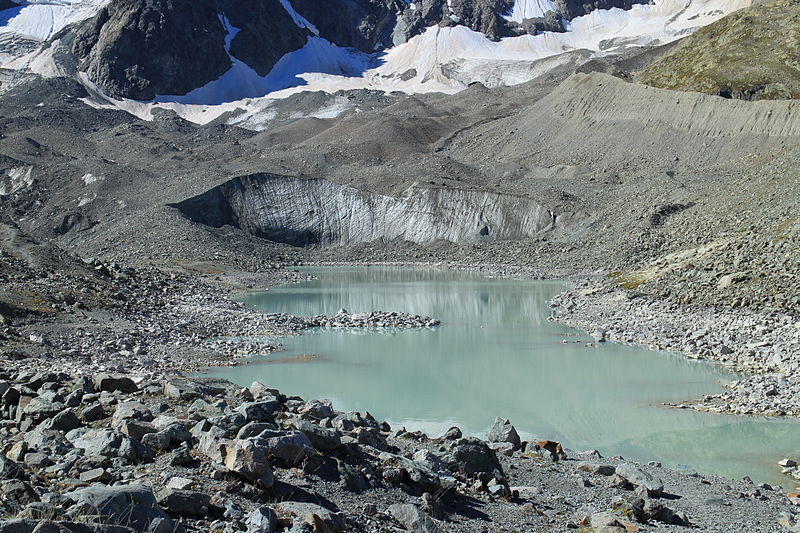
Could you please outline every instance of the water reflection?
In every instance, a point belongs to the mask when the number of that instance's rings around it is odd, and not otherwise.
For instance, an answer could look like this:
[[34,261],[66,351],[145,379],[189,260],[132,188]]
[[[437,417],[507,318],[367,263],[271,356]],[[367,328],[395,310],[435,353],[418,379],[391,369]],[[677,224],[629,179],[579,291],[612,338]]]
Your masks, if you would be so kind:
[[664,401],[680,401],[719,390],[721,381],[733,377],[720,367],[671,354],[612,344],[589,349],[590,337],[548,321],[548,302],[563,286],[557,282],[493,280],[475,274],[431,269],[340,268],[311,270],[319,279],[294,286],[246,296],[245,303],[269,311],[303,315],[334,314],[342,307],[351,311],[396,310],[441,318],[443,325],[433,329],[380,331],[319,329],[282,340],[287,350],[269,355],[269,360],[285,363],[215,369],[213,373],[245,385],[257,379],[286,393],[311,398],[331,398],[341,410],[366,410],[395,424],[435,434],[454,424],[471,434],[484,434],[496,415],[509,417],[524,436],[555,438],[576,449],[593,448],[639,460],[659,460],[668,465],[686,464],[698,471],[784,483],[774,462],[784,456],[794,454],[800,423],[717,415],[661,407]]

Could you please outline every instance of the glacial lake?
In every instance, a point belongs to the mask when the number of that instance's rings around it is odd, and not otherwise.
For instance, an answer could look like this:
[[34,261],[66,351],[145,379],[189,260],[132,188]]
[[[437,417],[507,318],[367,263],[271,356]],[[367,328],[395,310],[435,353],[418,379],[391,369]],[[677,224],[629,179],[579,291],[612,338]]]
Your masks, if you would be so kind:
[[256,358],[243,366],[208,369],[210,374],[247,386],[256,379],[289,395],[333,400],[335,409],[365,411],[390,422],[394,430],[402,426],[437,436],[453,425],[468,434],[485,436],[496,415],[510,419],[525,440],[537,437],[558,440],[576,452],[596,448],[605,456],[616,455],[643,462],[656,460],[668,467],[690,468],[698,472],[739,478],[746,475],[757,481],[793,488],[797,485],[779,473],[778,459],[800,455],[800,423],[790,420],[730,416],[665,407],[663,402],[678,402],[721,391],[721,383],[737,377],[716,364],[690,360],[681,355],[610,343],[590,347],[591,337],[580,331],[550,321],[549,300],[565,288],[562,282],[494,279],[475,273],[432,268],[332,267],[301,269],[317,279],[243,296],[244,303],[267,312],[283,312],[298,315],[336,314],[341,307],[352,313],[376,310],[399,311],[439,318],[443,325],[428,329],[353,329],[313,328],[299,335],[269,340],[282,343],[285,350]]

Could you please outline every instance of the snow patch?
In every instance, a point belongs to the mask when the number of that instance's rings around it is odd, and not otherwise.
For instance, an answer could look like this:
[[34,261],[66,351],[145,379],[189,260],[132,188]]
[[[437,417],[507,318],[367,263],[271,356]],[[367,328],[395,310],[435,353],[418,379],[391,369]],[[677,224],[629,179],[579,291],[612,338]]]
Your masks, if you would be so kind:
[[28,188],[32,186],[35,181],[32,176],[33,166],[20,167],[9,169],[6,171],[4,176],[0,177],[0,196],[10,195]]
[[556,8],[551,0],[515,0],[512,9],[505,17],[508,20],[520,23],[527,19],[543,17],[549,11],[555,12]]
[[88,195],[82,195],[78,200],[77,205],[78,207],[82,207],[91,203],[97,198],[97,194],[90,194]]
[[292,5],[289,0],[280,0],[280,3],[292,18],[298,27],[307,29],[313,33],[314,35],[319,36],[319,31],[314,24],[310,22],[297,12]]
[[29,1],[25,5],[0,12],[0,33],[12,33],[17,36],[43,42],[48,40],[55,34],[69,25],[93,17],[109,0],[40,0],[38,1]]
[[101,176],[94,175],[90,173],[87,173],[80,178],[84,183],[85,187],[86,186],[105,180],[105,177]]
[[307,90],[313,78],[317,76],[332,76],[350,78],[360,78],[362,74],[375,64],[375,59],[371,56],[353,49],[339,47],[320,37],[312,36],[303,48],[283,56],[266,76],[261,76],[245,63],[231,56],[232,67],[219,78],[182,96],[170,95],[158,95],[154,101],[158,103],[172,102],[182,104],[207,105],[217,105],[245,99],[259,97],[293,87],[302,87]]

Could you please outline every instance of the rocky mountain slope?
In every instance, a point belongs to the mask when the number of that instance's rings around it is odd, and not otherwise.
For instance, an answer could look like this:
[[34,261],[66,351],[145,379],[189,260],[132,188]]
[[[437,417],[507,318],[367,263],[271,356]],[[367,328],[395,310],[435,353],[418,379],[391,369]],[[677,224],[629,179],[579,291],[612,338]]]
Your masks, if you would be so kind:
[[197,122],[244,106],[257,115],[270,103],[251,99],[291,94],[306,89],[336,90],[362,88],[413,93],[442,91],[457,92],[476,80],[490,86],[511,85],[529,80],[555,68],[583,63],[594,56],[623,55],[639,47],[667,43],[746,5],[751,0],[662,0],[657,4],[627,0],[604,0],[588,3],[575,0],[537,1],[476,0],[407,2],[396,0],[350,0],[334,4],[317,0],[277,0],[232,2],[224,0],[78,0],[67,2],[28,2],[3,10],[0,19],[0,64],[14,80],[25,75],[74,76],[91,90],[96,105],[111,105],[146,117],[156,106],[179,110]]
[[537,31],[537,24],[544,23],[545,15],[556,22],[549,25],[549,30],[564,31],[561,20],[568,21],[597,9],[630,8],[635,2],[628,0],[605,0],[589,4],[568,0],[561,0],[538,18],[524,18],[521,23],[505,18],[513,9],[515,3],[504,0],[461,0],[451,3],[444,0],[425,0],[418,6],[397,0],[351,0],[335,4],[318,0],[232,2],[223,0],[202,0],[190,3],[170,0],[113,0],[79,30],[73,49],[80,63],[79,69],[110,96],[149,100],[157,94],[182,95],[215,79],[232,66],[226,52],[263,76],[270,72],[280,58],[303,47],[313,35],[340,47],[352,48],[368,54],[404,43],[432,25],[464,26],[495,40]]
[[642,72],[638,77],[641,82],[657,87],[678,90],[695,91],[748,100],[798,98],[800,94],[800,49],[798,45],[798,27],[800,23],[800,3],[793,0],[772,0],[752,6],[715,22],[683,40],[665,55]]

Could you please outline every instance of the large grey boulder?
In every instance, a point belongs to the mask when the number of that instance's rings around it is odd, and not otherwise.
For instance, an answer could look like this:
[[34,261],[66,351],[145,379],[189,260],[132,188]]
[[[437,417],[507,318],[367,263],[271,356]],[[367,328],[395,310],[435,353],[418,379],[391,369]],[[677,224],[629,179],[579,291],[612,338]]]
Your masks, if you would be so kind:
[[94,485],[65,494],[66,497],[75,502],[76,510],[94,522],[113,525],[122,525],[130,527],[137,531],[173,531],[175,526],[170,518],[161,510],[151,489],[147,487],[136,485],[112,486]]
[[323,523],[332,533],[342,532],[346,531],[346,526],[343,514],[338,512],[332,511],[316,504],[301,502],[281,502],[273,506],[279,515],[291,517],[297,527],[300,523],[304,523],[310,527],[316,529],[316,525],[317,519]]
[[42,423],[42,428],[65,432],[81,427],[81,422],[72,409],[64,409],[50,419],[46,420]]
[[305,435],[316,449],[322,451],[331,451],[341,446],[341,434],[336,430],[323,427],[304,420],[295,419],[290,422],[290,425]]
[[186,442],[191,442],[192,436],[189,430],[181,423],[172,423],[160,431],[146,434],[142,438],[142,443],[147,446],[155,450],[167,450],[174,444],[180,444]]
[[389,507],[389,513],[409,531],[416,533],[438,533],[439,530],[434,521],[425,513],[416,506],[412,504],[394,504]]
[[35,397],[26,405],[22,411],[23,414],[38,423],[39,422],[47,418],[54,416],[65,408],[63,403],[57,402],[41,397]]
[[263,422],[250,422],[241,427],[236,436],[237,439],[245,439],[255,437],[268,430],[276,430],[277,426],[271,423]]
[[405,470],[408,474],[410,482],[418,487],[421,491],[426,492],[435,493],[452,489],[456,486],[456,481],[449,472],[441,472],[433,470],[422,461],[411,460],[405,457],[387,452],[382,452],[379,456],[384,463],[384,468],[400,468]]
[[39,426],[33,430],[25,433],[23,437],[23,442],[25,442],[29,448],[34,449],[40,452],[48,452],[54,455],[64,455],[74,447],[60,431],[49,429]]
[[131,402],[124,402],[117,404],[112,419],[112,426],[119,427],[125,420],[133,420],[143,422],[150,422],[155,418],[149,408],[142,403],[137,401],[133,401]]
[[238,412],[244,416],[247,422],[258,422],[271,421],[281,406],[277,400],[272,399],[270,400],[262,400],[254,402],[246,402],[239,406]]
[[21,466],[17,463],[1,455],[0,456],[0,479],[6,479],[22,477],[24,472]]
[[520,447],[521,440],[516,430],[508,419],[497,417],[494,422],[488,433],[488,442],[499,443],[503,442],[510,443],[516,448]]
[[250,513],[247,517],[245,524],[247,527],[247,533],[275,533],[277,526],[277,515],[270,507],[259,507]]
[[272,469],[267,459],[267,451],[264,447],[258,446],[251,440],[237,440],[224,445],[224,465],[231,471],[240,475],[251,482],[258,484],[264,488],[268,488],[272,487],[274,480]]
[[655,497],[660,496],[663,492],[664,487],[663,483],[660,479],[629,463],[624,463],[616,466],[615,473],[636,487],[643,487],[647,492],[648,496]]
[[93,381],[94,386],[97,391],[131,393],[137,391],[138,387],[133,380],[126,376],[101,373],[94,376]]
[[157,500],[160,506],[169,513],[174,515],[189,516],[204,516],[209,513],[210,503],[210,495],[200,492],[182,489],[167,488],[163,488],[155,494]]
[[331,400],[311,400],[302,405],[298,410],[298,413],[307,417],[320,419],[333,417],[335,413],[332,404]]
[[459,471],[469,476],[479,475],[483,478],[502,477],[503,473],[502,467],[494,451],[487,446],[485,442],[473,437],[468,437],[454,442],[449,451],[443,458],[451,469]]
[[269,436],[270,432],[265,432],[259,437],[252,441],[259,446],[265,448],[270,456],[283,460],[287,465],[298,465],[305,459],[314,455],[316,450],[311,442],[306,435],[298,431],[291,431],[264,438],[265,434]]
[[87,429],[83,428],[68,432],[66,436],[75,448],[83,449],[86,455],[110,457],[120,457],[132,462],[144,462],[153,460],[153,454],[151,450],[142,444],[119,432],[111,429]]

